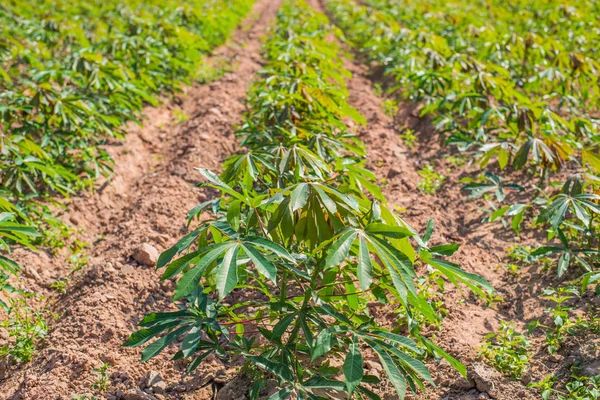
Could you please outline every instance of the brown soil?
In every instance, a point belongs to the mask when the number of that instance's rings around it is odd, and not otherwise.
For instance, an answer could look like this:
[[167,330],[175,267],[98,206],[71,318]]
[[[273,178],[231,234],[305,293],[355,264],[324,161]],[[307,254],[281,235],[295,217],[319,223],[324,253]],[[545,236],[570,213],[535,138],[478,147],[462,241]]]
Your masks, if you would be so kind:
[[[193,168],[203,167],[218,171],[225,157],[236,151],[237,140],[233,132],[235,125],[241,123],[246,92],[260,65],[260,40],[275,15],[280,1],[262,0],[257,2],[253,13],[227,46],[216,51],[214,57],[226,59],[235,69],[213,83],[188,88],[178,97],[157,108],[146,109],[144,127],[131,126],[125,142],[115,143],[107,148],[116,161],[115,173],[94,192],[73,199],[64,217],[83,230],[83,239],[91,242],[89,267],[73,280],[65,295],[57,296],[47,287],[56,280],[67,275],[70,267],[65,261],[65,250],[56,255],[18,250],[15,254],[18,262],[26,266],[24,282],[30,289],[52,296],[52,311],[58,315],[45,342],[33,361],[20,370],[0,371],[9,378],[0,382],[0,397],[12,399],[66,399],[89,392],[98,374],[91,369],[105,362],[110,364],[111,383],[107,397],[113,399],[185,398],[202,400],[211,399],[220,388],[218,399],[239,399],[248,382],[233,379],[237,367],[211,358],[189,377],[184,375],[183,366],[168,359],[176,352],[172,348],[145,364],[139,364],[140,350],[120,347],[142,316],[151,310],[166,309],[173,292],[173,282],[159,282],[160,274],[133,260],[134,249],[146,242],[162,252],[186,231],[186,214],[192,207],[214,195],[205,189],[192,188],[200,180]],[[461,243],[461,250],[451,259],[466,270],[484,276],[497,290],[505,301],[492,307],[449,286],[444,298],[448,314],[440,331],[430,331],[436,342],[468,366],[469,379],[464,379],[446,363],[430,366],[438,387],[412,397],[422,399],[534,399],[536,395],[520,382],[511,381],[477,360],[477,350],[485,335],[498,327],[500,319],[517,321],[521,329],[530,320],[542,316],[545,305],[538,295],[549,282],[536,270],[527,270],[516,280],[499,268],[507,247],[516,243],[528,244],[534,239],[526,235],[520,240],[499,224],[481,224],[480,203],[468,200],[457,183],[460,177],[478,174],[477,166],[453,167],[443,156],[448,153],[428,121],[413,117],[413,107],[403,106],[395,119],[385,115],[381,107],[382,99],[374,95],[371,71],[358,61],[347,59],[346,66],[354,75],[349,81],[350,103],[368,119],[367,127],[355,126],[357,133],[367,146],[369,165],[382,180],[382,188],[391,205],[407,209],[402,214],[406,221],[422,232],[430,218],[435,218],[436,227],[432,241],[436,243]],[[417,171],[430,162],[447,176],[447,182],[435,196],[423,195],[417,187],[420,178]],[[166,384],[166,392],[152,396],[141,393],[150,370],[160,374]],[[404,126],[416,129],[420,140],[416,151],[409,151],[397,135]],[[387,306],[373,311],[382,323],[391,327],[397,322],[394,310]],[[535,367],[538,375],[561,368],[564,363],[554,364],[542,357]],[[378,390],[386,399],[394,399],[393,388],[383,385]],[[188,115],[189,119],[180,124],[173,122],[177,115]],[[310,0],[310,4],[322,12],[320,0]]]

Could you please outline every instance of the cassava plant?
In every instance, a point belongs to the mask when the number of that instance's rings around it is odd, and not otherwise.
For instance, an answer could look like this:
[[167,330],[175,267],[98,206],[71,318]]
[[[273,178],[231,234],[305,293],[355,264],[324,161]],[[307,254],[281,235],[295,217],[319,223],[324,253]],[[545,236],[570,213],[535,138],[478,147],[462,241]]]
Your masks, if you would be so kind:
[[[242,370],[253,377],[255,384],[249,395],[255,399],[268,378],[278,380],[278,390],[270,399],[319,399],[331,392],[343,392],[349,397],[379,399],[366,385],[379,383],[379,379],[364,372],[363,359],[377,356],[399,397],[433,382],[422,358],[427,354],[445,358],[464,374],[465,367],[421,334],[418,321],[436,322],[436,312],[416,286],[416,264],[427,264],[456,285],[463,284],[482,296],[493,288],[482,278],[461,270],[458,266],[439,257],[456,252],[457,245],[427,246],[434,225],[430,224],[423,238],[390,210],[372,172],[364,168],[364,147],[343,122],[349,117],[363,124],[365,119],[348,105],[344,80],[350,73],[343,68],[336,43],[328,39],[334,30],[323,15],[312,11],[303,1],[285,1],[263,51],[267,62],[249,95],[250,110],[238,132],[245,151],[227,158],[220,176],[203,168],[199,170],[206,182],[201,185],[218,190],[221,196],[195,207],[189,214],[189,222],[210,210],[213,214],[160,256],[156,268],[165,268],[162,279],[177,279],[174,299],[179,311],[152,313],[143,318],[125,346],[141,346],[156,338],[142,352],[142,360],[151,359],[173,342],[180,348],[174,359],[189,359],[188,371],[192,371],[211,353],[224,359],[236,355],[246,360]],[[379,326],[366,304],[374,300],[404,309],[407,322],[393,332]]]

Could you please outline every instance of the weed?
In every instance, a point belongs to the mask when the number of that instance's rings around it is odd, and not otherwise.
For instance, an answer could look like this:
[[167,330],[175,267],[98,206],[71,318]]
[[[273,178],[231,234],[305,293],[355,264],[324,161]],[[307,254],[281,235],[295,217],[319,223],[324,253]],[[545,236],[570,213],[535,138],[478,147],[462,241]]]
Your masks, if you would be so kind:
[[110,379],[108,374],[108,370],[111,366],[107,363],[103,362],[100,367],[94,368],[93,370],[98,373],[95,383],[91,385],[91,388],[101,393],[107,390],[110,383]]
[[510,376],[514,379],[519,379],[526,370],[529,364],[529,342],[523,334],[516,332],[514,324],[501,320],[498,332],[486,335],[484,344],[479,351],[479,355],[484,358],[499,371]]
[[65,294],[69,283],[71,280],[71,278],[64,278],[56,280],[54,283],[50,284],[50,288],[56,291],[60,294]]
[[420,170],[418,172],[422,179],[418,184],[419,189],[423,192],[427,194],[434,195],[441,186],[445,178],[445,177],[435,171],[433,166],[430,164],[426,164],[426,166]]
[[398,111],[398,105],[394,100],[390,99],[387,99],[382,102],[381,106],[385,115],[389,117],[395,117]]
[[414,131],[412,129],[406,128],[399,135],[399,136],[403,143],[408,149],[413,150],[415,149],[415,145],[418,140],[417,136],[416,136]]
[[23,297],[9,298],[9,305],[6,309],[7,315],[7,320],[0,322],[0,326],[6,329],[10,338],[13,338],[13,343],[4,344],[0,349],[0,357],[9,356],[12,362],[19,363],[25,363],[30,361],[35,351],[37,345],[46,335],[48,331],[46,320],[43,313],[30,308]]
[[173,111],[173,115],[172,119],[175,123],[176,124],[180,124],[184,122],[190,118],[190,116],[178,109],[174,109]]

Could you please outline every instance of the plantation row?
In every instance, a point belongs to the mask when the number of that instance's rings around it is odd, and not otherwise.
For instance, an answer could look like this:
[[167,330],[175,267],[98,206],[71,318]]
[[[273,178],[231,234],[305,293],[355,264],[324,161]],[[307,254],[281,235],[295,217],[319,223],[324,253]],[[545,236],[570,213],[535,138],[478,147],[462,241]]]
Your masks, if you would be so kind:
[[[412,7],[404,7],[404,3],[375,0],[367,2],[376,8],[359,6],[351,0],[327,0],[328,7],[353,44],[370,59],[383,67],[386,74],[398,84],[391,89],[403,98],[424,103],[421,115],[431,115],[438,131],[446,137],[448,142],[470,155],[483,167],[489,166],[485,181],[467,185],[473,197],[493,194],[491,219],[512,218],[512,227],[518,236],[525,216],[536,215],[533,224],[549,231],[548,240],[558,239],[558,245],[544,246],[534,251],[533,256],[557,255],[558,275],[562,275],[574,260],[588,271],[583,286],[600,277],[592,272],[592,266],[598,259],[598,228],[596,215],[599,211],[598,180],[593,174],[600,170],[600,157],[595,146],[599,120],[591,116],[598,111],[600,70],[597,63],[597,27],[592,28],[590,21],[570,20],[570,14],[563,15],[554,9],[539,10],[546,18],[522,17],[528,30],[520,32],[506,21],[487,25],[473,22],[488,11],[486,7],[441,5],[439,11],[428,1],[411,2]],[[561,192],[556,195],[542,193],[530,202],[505,205],[506,192],[524,190],[521,186],[504,182],[501,177],[491,172],[498,168],[503,171],[508,165],[540,174],[542,191],[548,174],[567,167],[574,175],[557,175],[563,180]],[[571,36],[552,35],[554,25],[565,21],[577,28],[573,33],[581,44],[577,53],[572,47]],[[576,15],[586,15],[583,7]],[[509,16],[500,9],[496,14]]]
[[[591,287],[599,294],[599,200],[598,110],[600,91],[598,3],[581,1],[569,7],[562,2],[528,0],[515,5],[498,1],[482,3],[460,2],[366,0],[365,7],[352,0],[326,0],[326,7],[349,41],[367,60],[382,69],[385,77],[395,83],[389,85],[389,93],[397,102],[410,101],[422,105],[420,116],[429,116],[446,143],[458,149],[460,156],[481,167],[484,173],[464,187],[472,198],[484,197],[488,205],[486,221],[500,220],[518,236],[525,230],[548,243],[531,248],[516,245],[506,249],[509,271],[515,275],[526,264],[557,270],[558,277],[568,282],[544,289],[543,297],[550,306],[540,318],[529,321],[528,333],[540,332],[545,336],[539,352],[554,354],[569,347],[573,342],[600,333],[600,318],[594,306],[583,301],[573,312],[573,299],[587,295],[586,290]],[[517,331],[514,324],[501,321],[500,329],[486,337],[480,355],[499,370],[515,379],[520,379],[528,371],[533,353],[527,338]],[[600,376],[587,376],[578,365],[569,370],[559,363],[556,374],[544,372],[529,387],[538,388],[544,399],[587,399],[597,398]],[[499,175],[506,172],[519,179],[519,183],[509,183]]]
[[[2,134],[0,145],[0,238],[27,245],[43,231],[43,243],[54,246],[68,229],[52,215],[49,206],[56,194],[67,196],[82,188],[90,187],[95,179],[111,171],[111,158],[101,147],[109,139],[123,137],[123,125],[129,121],[138,122],[143,104],[157,104],[157,95],[164,91],[170,92],[196,79],[202,71],[204,57],[209,51],[223,42],[250,10],[253,0],[206,1],[190,0],[185,2],[167,1],[82,1],[61,2],[44,0],[27,1],[9,0],[0,4],[0,129]],[[15,273],[19,267],[8,258],[0,255],[0,270]],[[0,245],[8,250],[8,243],[0,240]]]
[[[438,317],[423,292],[415,286],[417,259],[455,284],[463,283],[482,296],[493,288],[484,280],[439,257],[454,253],[458,245],[427,246],[433,227],[432,220],[423,238],[389,209],[372,172],[365,169],[364,145],[351,133],[343,120],[347,117],[364,124],[364,118],[348,105],[344,79],[350,75],[343,67],[338,44],[328,39],[333,31],[326,17],[313,11],[302,1],[285,1],[264,49],[266,64],[248,96],[250,110],[238,132],[244,152],[227,158],[220,176],[201,168],[206,186],[222,192],[222,196],[201,204],[189,212],[189,222],[206,212],[212,212],[212,219],[205,220],[159,257],[157,268],[165,268],[162,279],[177,278],[174,300],[178,302],[179,311],[150,313],[140,323],[140,330],[132,334],[126,346],[146,345],[141,358],[146,361],[183,336],[175,359],[189,359],[188,371],[193,370],[212,353],[222,358],[240,354],[246,361],[243,371],[252,377],[251,398],[256,398],[270,376],[277,378],[279,389],[269,398],[320,398],[325,391],[339,391],[361,398],[379,399],[366,385],[378,385],[379,379],[363,372],[364,354],[376,354],[400,398],[433,380],[422,360],[429,355],[445,358],[464,375],[465,367],[420,334],[421,322],[435,322]],[[398,304],[407,322],[393,332],[378,327],[365,304],[371,301]],[[333,367],[335,359],[344,362],[341,368]]]

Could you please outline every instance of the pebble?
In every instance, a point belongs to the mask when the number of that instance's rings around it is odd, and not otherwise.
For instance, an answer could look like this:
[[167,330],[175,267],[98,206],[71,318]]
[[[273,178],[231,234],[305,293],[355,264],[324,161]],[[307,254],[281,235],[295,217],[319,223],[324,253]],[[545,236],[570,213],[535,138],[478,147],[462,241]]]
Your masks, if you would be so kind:
[[121,268],[121,273],[125,275],[130,274],[131,274],[134,272],[134,268],[129,264],[124,264]]
[[149,266],[155,266],[159,256],[159,253],[157,249],[151,245],[147,243],[142,243],[134,252],[133,257],[139,264]]

